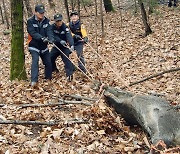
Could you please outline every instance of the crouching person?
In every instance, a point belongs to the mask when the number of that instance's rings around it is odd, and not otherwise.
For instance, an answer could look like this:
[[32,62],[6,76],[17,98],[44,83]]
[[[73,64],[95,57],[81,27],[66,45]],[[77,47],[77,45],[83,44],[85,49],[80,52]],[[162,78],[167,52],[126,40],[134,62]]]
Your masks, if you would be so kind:
[[[50,54],[51,54],[52,71],[55,72],[59,72],[59,71],[56,65],[56,62],[55,62],[59,55],[60,57],[61,55],[62,60],[64,64],[66,74],[67,78],[68,81],[72,81],[73,78],[74,66],[70,60],[68,59],[70,54],[74,51],[74,42],[71,33],[69,29],[63,21],[63,18],[61,14],[57,14],[55,15],[54,16],[54,24],[52,24],[52,29],[54,36],[54,41],[56,46],[53,47]],[[71,51],[68,49],[70,46],[71,50]],[[56,47],[57,45],[57,49]]]
[[42,5],[36,5],[35,7],[35,11],[34,16],[28,19],[27,23],[28,39],[28,48],[32,57],[31,74],[31,86],[35,86],[36,85],[38,81],[39,67],[39,57],[41,58],[43,63],[45,67],[45,79],[51,79],[52,77],[52,69],[50,55],[48,48],[48,46],[47,46],[50,39],[50,42],[53,42],[53,34],[51,29],[51,25],[49,23],[49,19],[48,19],[44,16],[45,10],[44,6]]

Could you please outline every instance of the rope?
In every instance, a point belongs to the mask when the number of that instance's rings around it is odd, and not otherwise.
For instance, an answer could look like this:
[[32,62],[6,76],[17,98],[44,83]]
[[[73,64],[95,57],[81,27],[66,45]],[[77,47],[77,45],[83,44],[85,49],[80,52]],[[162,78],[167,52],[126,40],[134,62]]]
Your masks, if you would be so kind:
[[73,63],[73,65],[77,67],[89,80],[93,82],[93,79],[90,77],[79,68],[74,62],[70,60],[70,58],[66,56],[58,46],[53,43],[53,46],[57,49],[69,60]]
[[111,64],[112,66],[112,64],[107,60],[109,59],[104,60],[106,59],[100,55],[100,54],[96,52],[94,48],[88,43],[86,43],[92,50],[92,51],[98,55],[105,63],[108,62],[109,62],[109,63],[110,65],[109,65],[108,65],[109,67],[113,72],[121,81],[123,84],[124,82],[125,87],[129,87],[127,83],[120,77],[121,75],[116,72],[115,71],[111,66],[110,67]]
[[[94,79],[92,75],[87,69],[80,59],[79,58],[78,56],[76,57],[78,60],[82,65],[85,69],[92,79]],[[72,52],[74,52],[68,45],[64,46],[67,48]]]

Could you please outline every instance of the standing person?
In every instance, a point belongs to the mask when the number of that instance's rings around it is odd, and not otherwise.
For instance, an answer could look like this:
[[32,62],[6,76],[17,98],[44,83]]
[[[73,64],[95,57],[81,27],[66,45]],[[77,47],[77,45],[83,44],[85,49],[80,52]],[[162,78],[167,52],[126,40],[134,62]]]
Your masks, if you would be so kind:
[[[73,78],[74,66],[70,60],[68,59],[70,54],[74,51],[74,42],[70,31],[67,25],[63,22],[63,18],[61,14],[56,14],[55,16],[54,14],[54,19],[55,23],[52,25],[52,29],[54,36],[55,41],[55,45],[59,48],[58,50],[56,47],[53,47],[51,51],[51,55],[52,71],[55,72],[59,72],[58,68],[57,67],[55,62],[58,56],[61,56],[62,60],[64,64],[66,74],[68,82],[72,81]],[[68,48],[69,45],[72,51],[71,52]],[[60,52],[59,49],[62,50]]]
[[71,19],[70,23],[68,24],[72,33],[74,41],[74,47],[78,57],[80,61],[78,61],[78,65],[81,70],[85,73],[86,73],[86,70],[84,66],[85,66],[85,62],[83,54],[83,47],[84,43],[87,43],[88,41],[87,33],[84,25],[80,22],[79,18],[78,13],[77,11],[73,11],[70,15],[70,19]]
[[27,22],[28,40],[28,48],[32,57],[31,74],[31,86],[35,86],[36,85],[38,81],[39,67],[39,58],[40,56],[42,60],[44,65],[45,65],[45,79],[51,79],[52,77],[52,68],[51,63],[49,50],[47,44],[48,46],[48,41],[53,42],[53,34],[51,30],[51,27],[49,23],[49,19],[48,19],[44,16],[45,10],[44,6],[40,4],[35,6],[35,11],[34,15],[30,18],[29,18]]

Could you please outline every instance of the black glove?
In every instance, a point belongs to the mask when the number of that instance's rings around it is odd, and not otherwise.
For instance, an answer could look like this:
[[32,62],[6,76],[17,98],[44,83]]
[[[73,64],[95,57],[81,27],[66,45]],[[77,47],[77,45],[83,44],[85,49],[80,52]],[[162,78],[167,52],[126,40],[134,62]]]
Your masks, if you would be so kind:
[[80,40],[82,39],[80,35],[74,35],[74,38]]
[[66,46],[67,45],[66,42],[67,41],[61,40],[60,43],[61,45]]
[[84,37],[83,39],[84,43],[88,43],[88,37]]
[[44,37],[43,36],[42,40],[44,43],[48,43],[49,42],[48,38]]
[[49,42],[48,40],[49,44],[53,44],[54,42],[54,40],[49,40]]

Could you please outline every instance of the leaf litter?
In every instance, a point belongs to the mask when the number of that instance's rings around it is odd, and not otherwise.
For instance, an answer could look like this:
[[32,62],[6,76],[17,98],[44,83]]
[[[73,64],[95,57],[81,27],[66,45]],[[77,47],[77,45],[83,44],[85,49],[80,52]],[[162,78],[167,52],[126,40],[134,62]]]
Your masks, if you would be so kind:
[[[23,108],[11,107],[9,105],[14,105],[32,103],[32,104],[53,102],[56,103],[67,94],[76,94],[88,97],[97,98],[98,93],[91,88],[91,82],[83,76],[80,72],[76,71],[74,80],[71,84],[66,81],[63,65],[60,59],[58,59],[58,65],[60,70],[60,74],[53,74],[53,79],[50,83],[43,80],[43,66],[40,61],[40,69],[39,84],[37,89],[31,88],[29,84],[31,59],[26,47],[25,53],[26,55],[26,70],[28,77],[28,81],[9,81],[10,63],[10,36],[2,34],[5,25],[0,25],[1,29],[1,39],[0,72],[1,76],[0,85],[0,104],[7,104],[0,108],[0,118],[3,120],[8,119],[48,121],[65,121],[55,126],[35,126],[29,125],[25,126],[17,125],[0,125],[0,153],[74,153],[144,153],[148,152],[171,153],[178,153],[180,149],[177,147],[168,149],[163,143],[153,146],[149,143],[148,138],[142,130],[138,127],[130,128],[121,117],[106,105],[105,101],[102,97],[99,102],[92,102],[92,106],[78,105],[64,105],[56,107]],[[180,48],[179,44],[180,38],[179,20],[180,16],[177,9],[172,10],[166,7],[160,7],[157,9],[161,12],[161,16],[150,15],[150,23],[154,33],[142,39],[140,35],[143,31],[142,21],[139,16],[134,16],[129,12],[124,12],[123,17],[123,27],[120,27],[120,12],[110,13],[104,16],[106,37],[101,42],[100,33],[100,20],[97,28],[93,18],[87,17],[82,19],[88,30],[90,43],[95,50],[98,44],[98,53],[110,61],[106,63],[99,59],[89,46],[85,46],[84,53],[88,69],[95,78],[107,85],[121,87],[126,83],[130,83],[167,69],[179,67],[180,63],[179,54]],[[160,94],[170,101],[171,105],[179,105],[180,99],[179,71],[135,85],[126,89],[135,93],[147,93],[151,92]],[[80,118],[85,119],[89,122],[80,124],[73,123],[71,124],[67,122],[71,118],[79,119]],[[121,76],[121,81],[109,68],[110,62],[117,73]],[[96,44],[95,40],[96,28],[98,32],[98,41]]]

